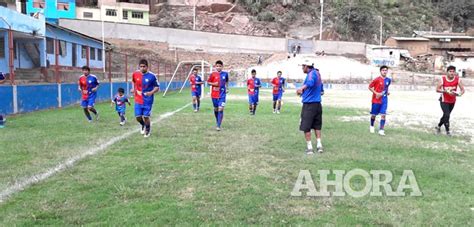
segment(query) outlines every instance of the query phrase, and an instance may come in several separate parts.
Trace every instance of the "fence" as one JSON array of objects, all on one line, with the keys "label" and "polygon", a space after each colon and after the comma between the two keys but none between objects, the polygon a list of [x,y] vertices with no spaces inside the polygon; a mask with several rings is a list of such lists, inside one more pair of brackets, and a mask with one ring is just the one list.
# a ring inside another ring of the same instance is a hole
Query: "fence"
[{"label": "fence", "polygon": [[[63,107],[78,104],[81,99],[81,95],[78,91],[77,79],[82,74],[78,68],[60,68],[53,71],[54,76],[54,80],[44,80],[39,83],[22,84],[0,85],[0,114],[10,114],[25,113],[40,110]],[[114,53],[114,58],[110,55],[106,71],[100,71],[94,70],[90,72],[99,78],[100,84],[97,95],[97,102],[109,101],[119,87],[125,88],[128,94],[131,87],[131,76],[134,71],[138,69],[138,57],[120,53]],[[185,80],[192,65],[188,64],[183,65],[177,69],[175,64],[161,62],[157,60],[149,60],[149,71],[154,72],[157,76],[160,87],[163,91],[170,84],[170,90],[178,90],[185,84],[187,88],[189,84]],[[176,75],[174,81],[170,82],[172,76],[176,69]],[[37,76],[43,79],[42,75]]]}]

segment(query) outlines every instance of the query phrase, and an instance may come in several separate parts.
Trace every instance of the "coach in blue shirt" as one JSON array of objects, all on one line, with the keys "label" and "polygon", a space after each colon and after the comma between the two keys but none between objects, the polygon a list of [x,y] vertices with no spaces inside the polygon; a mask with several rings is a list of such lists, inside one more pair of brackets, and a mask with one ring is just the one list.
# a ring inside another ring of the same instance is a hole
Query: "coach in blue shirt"
[{"label": "coach in blue shirt", "polygon": [[297,94],[301,96],[303,105],[301,115],[300,130],[304,132],[307,145],[306,154],[314,154],[312,145],[311,140],[311,130],[314,129],[317,140],[317,152],[322,153],[323,149],[321,141],[322,115],[321,97],[322,87],[321,85],[322,83],[320,75],[314,67],[314,63],[310,61],[306,60],[302,65],[303,72],[307,74],[302,87],[297,90]]}]

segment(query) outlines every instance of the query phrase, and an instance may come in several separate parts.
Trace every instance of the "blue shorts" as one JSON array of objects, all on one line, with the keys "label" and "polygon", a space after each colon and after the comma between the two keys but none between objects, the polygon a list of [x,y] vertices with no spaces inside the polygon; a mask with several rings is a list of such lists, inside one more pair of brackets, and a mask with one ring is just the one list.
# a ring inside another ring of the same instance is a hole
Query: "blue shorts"
[{"label": "blue shorts", "polygon": [[374,103],[372,103],[372,108],[370,114],[373,115],[379,115],[377,114],[385,115],[387,110],[387,105],[388,103],[386,102],[384,102],[380,104]]},{"label": "blue shorts", "polygon": [[258,105],[259,98],[258,95],[248,95],[249,103],[249,104],[254,105]]},{"label": "blue shorts", "polygon": [[136,104],[135,105],[135,117],[141,117],[139,116],[150,117],[151,115],[152,109],[152,105]]},{"label": "blue shorts", "polygon": [[198,97],[198,99],[201,95],[201,91],[191,91],[192,98],[193,97]]},{"label": "blue shorts", "polygon": [[277,94],[273,94],[273,101],[277,101],[282,99],[282,94],[284,93],[280,92]]},{"label": "blue shorts", "polygon": [[223,98],[212,98],[212,101],[214,108],[223,107],[225,107],[225,103],[226,99],[225,97]]},{"label": "blue shorts", "polygon": [[82,100],[81,105],[81,107],[85,108],[90,107],[94,107],[95,103],[95,97],[91,97],[93,98],[89,98],[85,100]]}]

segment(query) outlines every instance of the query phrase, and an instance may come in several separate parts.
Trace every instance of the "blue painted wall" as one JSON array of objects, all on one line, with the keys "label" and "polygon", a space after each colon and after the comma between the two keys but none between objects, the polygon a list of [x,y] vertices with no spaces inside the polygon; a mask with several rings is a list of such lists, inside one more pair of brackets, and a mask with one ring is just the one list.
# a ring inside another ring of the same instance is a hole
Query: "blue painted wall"
[{"label": "blue painted wall", "polygon": [[11,86],[0,86],[0,114],[5,114],[12,113],[13,111],[13,87]]},{"label": "blue painted wall", "polygon": [[[58,84],[43,84],[41,85],[17,85],[17,91],[18,109],[19,113],[24,113],[58,107]],[[69,83],[67,84],[61,84],[61,97],[62,103],[60,104],[64,107],[80,103],[81,99],[81,94],[78,92],[76,83]],[[2,85],[0,88],[0,114],[13,114],[13,87],[9,85]],[[102,82],[97,94],[97,102],[107,102],[111,99],[110,94],[110,88],[111,84],[107,82]],[[112,83],[112,94],[115,95],[119,87],[126,89],[128,94],[127,83],[123,82]],[[169,90],[176,90],[181,88],[183,82],[172,82]],[[160,86],[162,92],[165,89],[167,84],[161,81]],[[131,83],[129,83],[129,88],[132,88]]]},{"label": "blue painted wall", "polygon": [[57,96],[58,92],[58,88],[57,84],[49,84],[45,85],[25,85],[17,86],[18,111],[23,113],[28,112],[44,109],[54,108],[58,106],[58,100]]},{"label": "blue painted wall", "polygon": [[[39,8],[35,8],[33,4],[34,0],[28,0],[27,3],[27,14],[30,15],[30,14],[42,11],[49,22],[52,22],[57,23],[59,18],[63,18],[74,19],[76,18],[76,7],[75,0],[45,0],[46,5],[44,9]],[[57,3],[64,3],[69,5],[69,9],[67,10],[58,10],[57,7]]]},{"label": "blue painted wall", "polygon": [[[3,37],[5,41],[3,45],[5,46],[3,56],[5,57],[0,57],[0,72],[3,72],[4,74],[9,72],[8,63],[8,55],[9,57],[8,48],[8,35],[6,31],[1,31],[0,29],[0,36],[2,39]],[[1,6],[0,8],[2,8]]]}]

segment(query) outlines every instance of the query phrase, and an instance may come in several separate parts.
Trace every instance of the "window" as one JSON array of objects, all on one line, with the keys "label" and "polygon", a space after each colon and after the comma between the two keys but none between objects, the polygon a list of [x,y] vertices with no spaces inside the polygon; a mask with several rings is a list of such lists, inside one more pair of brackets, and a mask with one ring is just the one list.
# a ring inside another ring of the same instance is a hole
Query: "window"
[{"label": "window", "polygon": [[128,20],[128,11],[127,10],[123,10],[122,15],[123,13],[123,18],[124,20]]},{"label": "window", "polygon": [[117,16],[117,11],[114,9],[106,9],[106,16]]},{"label": "window", "polygon": [[5,58],[5,38],[1,37],[0,40],[0,58]]},{"label": "window", "polygon": [[85,59],[86,57],[87,59],[87,46],[82,46],[81,51],[81,58]]},{"label": "window", "polygon": [[97,59],[98,61],[102,61],[102,49],[97,49]]},{"label": "window", "polygon": [[46,38],[46,48],[47,54],[54,54],[54,40],[51,38]]},{"label": "window", "polygon": [[143,12],[138,12],[132,11],[132,18],[137,19],[143,19]]},{"label": "window", "polygon": [[59,10],[68,11],[69,9],[69,4],[67,3],[59,3],[58,1],[57,6],[57,10]]},{"label": "window", "polygon": [[59,55],[64,56],[68,55],[67,54],[67,45],[66,41],[63,41],[59,40]]},{"label": "window", "polygon": [[92,48],[91,46],[90,51],[90,58],[91,60],[95,60],[95,48]]},{"label": "window", "polygon": [[83,17],[86,18],[93,18],[93,13],[91,12],[83,12]]}]

